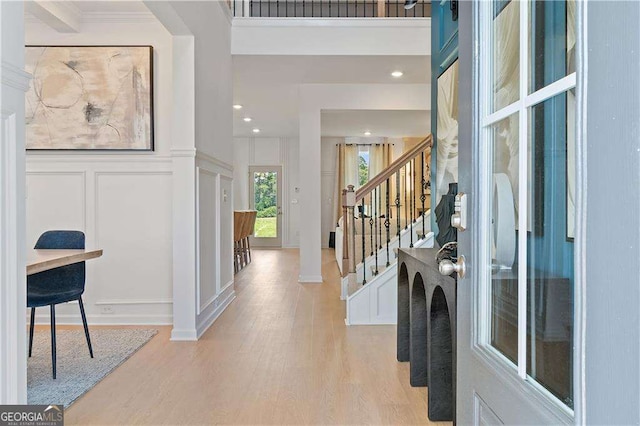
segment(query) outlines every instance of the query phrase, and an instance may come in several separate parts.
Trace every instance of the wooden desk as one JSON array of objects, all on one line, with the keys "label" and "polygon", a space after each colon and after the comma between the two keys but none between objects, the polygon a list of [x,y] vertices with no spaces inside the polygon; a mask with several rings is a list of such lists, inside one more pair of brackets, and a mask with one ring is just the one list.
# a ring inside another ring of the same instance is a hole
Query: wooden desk
[{"label": "wooden desk", "polygon": [[103,249],[88,250],[54,249],[34,249],[28,253],[26,271],[28,276],[34,274],[48,270],[100,257],[103,253]]}]

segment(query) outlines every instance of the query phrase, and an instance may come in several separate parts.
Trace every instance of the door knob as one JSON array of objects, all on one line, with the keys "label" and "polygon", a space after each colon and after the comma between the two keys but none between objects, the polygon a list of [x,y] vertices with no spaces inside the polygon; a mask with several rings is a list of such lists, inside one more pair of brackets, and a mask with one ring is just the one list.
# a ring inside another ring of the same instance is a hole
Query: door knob
[{"label": "door knob", "polygon": [[455,264],[450,259],[445,259],[440,262],[438,266],[440,274],[447,276],[451,275],[452,273],[456,272],[459,278],[463,278],[465,274],[466,270],[465,260],[464,256],[460,256]]}]

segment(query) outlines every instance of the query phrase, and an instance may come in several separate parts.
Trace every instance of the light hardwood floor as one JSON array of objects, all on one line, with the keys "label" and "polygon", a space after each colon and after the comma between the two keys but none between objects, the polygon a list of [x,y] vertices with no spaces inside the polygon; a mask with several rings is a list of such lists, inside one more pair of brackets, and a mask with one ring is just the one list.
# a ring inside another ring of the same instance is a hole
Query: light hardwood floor
[{"label": "light hardwood floor", "polygon": [[412,424],[430,424],[427,418],[426,388],[412,388],[409,384],[409,365],[395,360],[395,326],[346,327],[344,323],[344,302],[339,301],[339,277],[332,251],[323,250],[324,284],[298,284],[298,250],[254,250],[253,263],[236,276],[237,298],[198,342],[169,342],[170,327],[160,327],[160,334],[73,405],[65,414],[67,424]]}]

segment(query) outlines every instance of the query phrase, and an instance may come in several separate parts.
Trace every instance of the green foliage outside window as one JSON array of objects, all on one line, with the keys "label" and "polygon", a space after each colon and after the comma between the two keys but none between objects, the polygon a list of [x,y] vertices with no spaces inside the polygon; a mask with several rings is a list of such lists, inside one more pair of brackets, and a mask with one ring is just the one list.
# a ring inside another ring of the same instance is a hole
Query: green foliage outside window
[{"label": "green foliage outside window", "polygon": [[361,155],[359,157],[358,171],[359,177],[359,186],[361,186],[367,183],[369,179],[369,166],[366,159]]}]

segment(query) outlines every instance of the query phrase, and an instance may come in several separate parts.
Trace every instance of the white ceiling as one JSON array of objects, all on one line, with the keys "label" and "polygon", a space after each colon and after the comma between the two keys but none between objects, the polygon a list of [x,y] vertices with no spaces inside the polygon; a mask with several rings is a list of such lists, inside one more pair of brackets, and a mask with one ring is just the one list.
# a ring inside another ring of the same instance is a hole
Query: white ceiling
[{"label": "white ceiling", "polygon": [[430,119],[430,111],[367,110],[331,111],[322,111],[321,121],[322,136],[333,137],[363,137],[365,131],[371,132],[371,137],[424,137],[431,132]]},{"label": "white ceiling", "polygon": [[114,0],[106,1],[95,1],[90,0],[86,1],[71,1],[70,3],[72,4],[83,13],[140,13],[149,12],[149,9],[145,6],[143,2],[139,1]]},{"label": "white ceiling", "polygon": [[[234,112],[234,137],[253,137],[252,128],[261,128],[260,136],[298,136],[298,85],[303,84],[391,84],[428,84],[430,80],[430,57],[426,56],[256,56],[249,55],[233,57],[234,87],[234,102],[243,105],[244,109]],[[367,115],[368,114],[349,114],[355,121],[350,125],[348,121],[339,123],[336,119],[336,126],[355,134],[360,131],[361,126]],[[401,79],[395,79],[389,75],[394,70],[401,70],[405,73]],[[247,115],[254,120],[246,124],[242,119]],[[388,131],[397,128],[390,124]],[[390,121],[399,122],[397,117]]]}]

